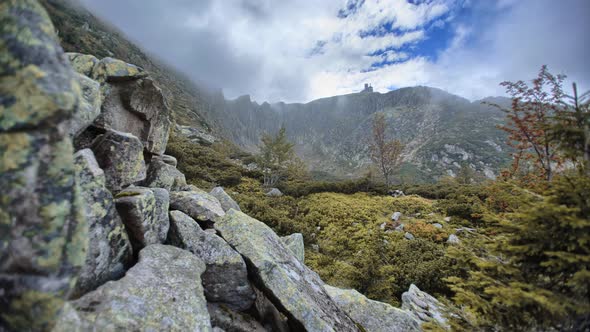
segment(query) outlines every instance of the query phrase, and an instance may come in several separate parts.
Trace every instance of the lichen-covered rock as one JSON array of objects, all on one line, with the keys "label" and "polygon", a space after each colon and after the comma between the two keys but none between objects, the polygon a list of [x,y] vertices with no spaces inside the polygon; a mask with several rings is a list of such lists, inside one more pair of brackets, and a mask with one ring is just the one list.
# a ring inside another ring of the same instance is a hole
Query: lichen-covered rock
[{"label": "lichen-covered rock", "polygon": [[164,188],[168,190],[176,191],[180,190],[187,185],[184,174],[182,173],[173,166],[166,163],[160,158],[154,157],[149,164],[145,181],[143,182],[145,186],[150,187]]},{"label": "lichen-covered rock", "polygon": [[76,280],[76,275],[86,259],[87,228],[75,179],[72,144],[64,128],[80,99],[80,88],[72,70],[57,40],[54,28],[46,13],[36,0],[5,0],[0,3],[0,330],[13,330],[17,331],[50,329],[65,298]]},{"label": "lichen-covered rock", "polygon": [[352,289],[345,290],[327,285],[324,285],[325,289],[338,306],[348,314],[352,319],[363,327],[366,332],[400,332],[421,331],[419,324],[408,312],[392,306],[386,303],[370,300],[356,290]]},{"label": "lichen-covered rock", "polygon": [[166,189],[160,188],[150,188],[154,194],[156,202],[156,218],[158,221],[158,236],[161,244],[166,239],[169,229],[169,204],[170,202],[169,193]]},{"label": "lichen-covered rock", "polygon": [[74,70],[83,75],[89,78],[95,77],[93,73],[95,66],[100,62],[95,56],[78,53],[70,53],[66,53],[72,66]]},{"label": "lichen-covered rock", "polygon": [[104,172],[99,167],[91,150],[85,149],[77,152],[74,156],[77,178],[80,187],[84,210],[89,227],[89,245],[85,263],[81,271],[71,297],[75,298],[95,289],[106,282],[123,276],[132,259],[132,248],[127,234],[115,206],[114,200],[111,193],[106,189]]},{"label": "lichen-covered rock", "polygon": [[168,236],[168,243],[189,251],[203,260],[207,267],[201,278],[205,289],[205,294],[208,301],[222,303],[238,311],[243,311],[252,306],[255,298],[254,292],[249,283],[246,265],[242,257],[235,251],[219,236],[203,231],[194,219],[179,211],[170,211],[170,230]]},{"label": "lichen-covered rock", "polygon": [[77,135],[89,126],[100,113],[102,100],[99,83],[81,74],[76,74],[81,88],[82,94],[78,108],[76,109],[68,127],[68,131],[72,137]]},{"label": "lichen-covered rock", "polygon": [[144,180],[146,176],[146,167],[143,155],[143,147],[139,139],[131,134],[110,130],[96,138],[91,147],[94,153],[100,167],[104,170],[106,178],[106,186],[112,191],[117,191],[133,183]]},{"label": "lichen-covered rock", "polygon": [[225,213],[218,200],[214,197],[201,190],[199,191],[186,191],[170,192],[170,208],[172,209],[181,211],[188,215],[192,218],[200,222],[216,222],[222,218],[225,214]]},{"label": "lichen-covered rock", "polygon": [[164,217],[163,207],[158,207],[157,195],[150,188],[138,187],[133,187],[122,190],[115,197],[116,207],[125,225],[131,241],[134,250],[137,251],[148,245],[162,243],[165,241],[167,232],[169,228],[169,219],[167,215]]},{"label": "lichen-covered rock", "polygon": [[142,68],[132,64],[127,63],[121,60],[108,57],[100,60],[93,68],[90,77],[101,82],[117,82],[133,80],[138,80],[136,79],[147,77],[148,75]]},{"label": "lichen-covered rock", "polygon": [[131,133],[140,139],[145,149],[152,154],[160,155],[164,153],[168,139],[170,127],[170,111],[160,88],[156,86],[150,78],[144,79],[110,83],[106,86],[105,97],[102,107],[101,113],[94,123],[96,127]]},{"label": "lichen-covered rock", "polygon": [[230,210],[225,216],[215,223],[215,227],[222,237],[244,257],[249,266],[249,271],[259,285],[263,285],[263,291],[289,318],[289,325],[296,330],[319,331],[359,331],[358,327],[333,301],[324,290],[323,283],[318,275],[301,263],[283,244],[279,237],[265,224],[238,211]]},{"label": "lichen-covered rock", "polygon": [[445,329],[450,329],[449,325],[444,317],[445,306],[442,304],[435,298],[427,293],[422,291],[416,286],[412,284],[407,292],[402,293],[402,309],[408,312],[417,320],[421,323],[432,322],[436,323]]},{"label": "lichen-covered rock", "polygon": [[163,162],[174,167],[178,166],[177,165],[177,160],[175,157],[168,155],[162,155],[161,158]]},{"label": "lichen-covered rock", "polygon": [[223,329],[224,331],[239,332],[267,332],[267,330],[257,321],[252,317],[246,314],[240,312],[236,312],[230,308],[214,303],[208,303],[207,305],[211,320],[211,324],[216,327]]},{"label": "lichen-covered rock", "polygon": [[211,190],[210,194],[218,199],[222,207],[226,212],[232,209],[239,211],[241,211],[241,210],[238,204],[226,193],[222,187],[216,187]]},{"label": "lichen-covered rock", "polygon": [[65,310],[60,317],[56,330],[63,331],[85,331],[90,326],[92,331],[212,331],[209,314],[207,308],[200,277],[206,266],[200,259],[188,252],[171,246],[161,245],[151,245],[139,252],[139,262],[129,270],[123,278],[117,281],[111,281],[70,304],[77,311]]},{"label": "lichen-covered rock", "polygon": [[2,42],[0,48],[0,132],[37,128],[44,125],[47,129],[70,117],[79,99],[80,91],[78,83],[63,51],[57,42],[54,28],[45,11],[34,1],[30,0],[24,1],[8,0],[2,2],[0,17],[0,33]]},{"label": "lichen-covered rock", "polygon": [[291,251],[300,262],[304,262],[305,255],[304,248],[304,244],[303,235],[300,233],[294,233],[288,236],[280,237],[286,247]]}]

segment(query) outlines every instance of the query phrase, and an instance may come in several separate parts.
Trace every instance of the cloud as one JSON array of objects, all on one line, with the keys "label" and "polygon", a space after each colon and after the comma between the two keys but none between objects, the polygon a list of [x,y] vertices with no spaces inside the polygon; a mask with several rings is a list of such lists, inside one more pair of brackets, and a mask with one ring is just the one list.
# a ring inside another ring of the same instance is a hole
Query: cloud
[{"label": "cloud", "polygon": [[500,81],[533,77],[541,64],[548,64],[552,70],[569,74],[588,88],[590,74],[585,63],[590,56],[589,48],[579,35],[590,30],[586,19],[590,10],[587,0],[530,0],[522,1],[506,0],[496,1],[441,0],[419,1],[394,0],[328,1],[302,0],[297,1],[239,0],[216,1],[210,0],[100,0],[80,0],[91,10],[118,27],[148,51],[155,54],[199,82],[223,89],[226,96],[232,98],[249,93],[256,101],[277,101],[302,102],[321,97],[358,91],[365,82],[371,83],[377,91],[385,92],[392,88],[417,85],[431,85],[472,99],[502,93],[498,85]]}]

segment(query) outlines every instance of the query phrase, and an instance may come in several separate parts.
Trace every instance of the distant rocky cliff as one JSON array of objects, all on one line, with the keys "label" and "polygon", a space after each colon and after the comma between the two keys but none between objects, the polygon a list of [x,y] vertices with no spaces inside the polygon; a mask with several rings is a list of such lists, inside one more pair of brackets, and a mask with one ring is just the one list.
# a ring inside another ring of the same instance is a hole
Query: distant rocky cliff
[{"label": "distant rocky cliff", "polygon": [[418,331],[423,321],[446,323],[440,319],[441,304],[414,287],[406,295],[403,309],[367,299],[357,292],[329,287],[303,263],[303,240],[300,235],[281,239],[265,224],[239,211],[239,207],[221,187],[208,192],[186,183],[184,175],[176,169],[177,159],[164,154],[171,125],[171,112],[163,93],[145,69],[116,59],[62,51],[47,13],[35,0],[6,0],[0,6],[0,103],[0,331],[370,331]]},{"label": "distant rocky cliff", "polygon": [[[456,176],[461,167],[468,167],[492,179],[509,159],[504,133],[496,126],[504,122],[504,113],[479,101],[472,102],[438,89],[422,87],[400,89],[383,94],[379,93],[365,92],[316,100],[306,104],[264,103],[259,105],[246,96],[225,102],[219,121],[227,128],[232,140],[244,147],[255,150],[262,132],[274,132],[282,125],[286,126],[289,137],[295,142],[298,154],[309,163],[312,169],[341,176],[357,176],[363,173],[369,164],[368,147],[371,137],[372,116],[377,112],[385,112],[388,123],[388,136],[393,139],[399,139],[407,145],[404,154],[405,164],[397,180],[432,180],[447,175]],[[507,98],[496,98],[490,101],[506,106],[510,104]]]}]

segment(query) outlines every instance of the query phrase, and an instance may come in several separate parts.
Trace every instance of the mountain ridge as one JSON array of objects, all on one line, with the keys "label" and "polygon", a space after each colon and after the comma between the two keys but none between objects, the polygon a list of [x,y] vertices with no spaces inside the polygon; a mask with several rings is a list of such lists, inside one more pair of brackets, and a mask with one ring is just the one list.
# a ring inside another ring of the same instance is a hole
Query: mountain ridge
[{"label": "mountain ridge", "polygon": [[[256,103],[246,95],[225,102],[224,109],[218,115],[232,136],[232,140],[247,150],[256,151],[260,135],[265,132],[274,132],[284,124],[289,136],[295,143],[298,154],[311,165],[312,170],[336,174],[342,177],[357,177],[367,170],[369,163],[367,146],[370,139],[371,117],[378,112],[383,112],[387,115],[391,138],[401,139],[408,147],[404,156],[405,162],[401,176],[412,177],[412,180],[432,180],[445,175],[455,176],[465,162],[476,171],[490,178],[494,177],[507,161],[505,134],[496,127],[504,122],[504,115],[501,110],[481,103],[489,99],[508,108],[511,99],[500,97],[489,97],[476,101],[471,101],[438,88],[418,86],[397,89],[386,93],[364,92],[321,98],[305,103]],[[416,166],[423,173],[436,173],[433,177],[422,173],[418,177],[408,174],[408,170]],[[442,133],[438,140],[429,139],[427,135],[437,135],[438,131]],[[437,147],[447,151],[439,152],[435,151]]]},{"label": "mountain ridge", "polygon": [[[370,138],[370,117],[377,112],[388,113],[391,138],[396,138],[408,143],[398,181],[432,181],[446,175],[456,175],[463,164],[492,179],[508,161],[505,142],[505,134],[495,127],[504,122],[504,115],[498,110],[447,92],[441,89],[421,86],[400,88],[386,93],[364,92],[321,98],[305,103],[266,102],[258,103],[246,95],[226,100],[221,90],[211,91],[188,79],[180,73],[139,48],[119,31],[68,0],[42,0],[60,34],[65,51],[94,54],[100,57],[112,56],[140,66],[149,71],[162,89],[172,109],[175,123],[196,128],[206,134],[225,139],[250,152],[257,152],[261,133],[277,131],[281,124],[286,124],[288,137],[295,142],[298,155],[308,164],[313,174],[330,174],[340,178],[354,178],[364,175],[370,164],[366,148]],[[507,106],[509,99],[499,97]]]}]

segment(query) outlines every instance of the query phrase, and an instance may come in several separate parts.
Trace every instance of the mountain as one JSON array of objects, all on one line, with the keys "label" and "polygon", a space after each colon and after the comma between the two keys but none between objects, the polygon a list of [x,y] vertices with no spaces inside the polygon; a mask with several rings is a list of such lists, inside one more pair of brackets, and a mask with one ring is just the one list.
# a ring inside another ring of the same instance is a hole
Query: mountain
[{"label": "mountain", "polygon": [[66,52],[74,52],[93,55],[98,58],[111,57],[139,66],[147,70],[164,92],[166,98],[173,112],[175,123],[191,126],[207,132],[215,131],[217,127],[209,115],[213,107],[212,102],[221,93],[206,89],[196,84],[183,74],[160,60],[155,56],[147,53],[137,46],[114,27],[96,17],[82,6],[75,0],[40,0],[53,22],[62,46]]},{"label": "mountain", "polygon": [[[109,56],[138,65],[147,70],[163,90],[177,124],[192,127],[205,134],[227,139],[247,151],[256,152],[261,134],[265,132],[275,132],[281,125],[285,125],[290,139],[295,142],[297,154],[305,160],[316,177],[355,178],[365,173],[370,163],[368,156],[372,115],[377,112],[385,112],[389,123],[390,137],[402,140],[406,145],[403,165],[397,179],[403,181],[431,181],[446,175],[455,176],[463,164],[492,179],[509,160],[504,133],[496,127],[504,122],[504,114],[496,108],[485,105],[480,101],[472,102],[438,89],[426,87],[403,88],[383,94],[369,91],[320,99],[304,103],[255,103],[246,95],[233,100],[226,100],[220,90],[214,91],[198,85],[178,71],[143,51],[116,29],[69,0],[41,0],[55,25],[65,51],[92,54],[100,58]],[[482,100],[509,106],[509,99],[496,97]]]},{"label": "mountain", "polygon": [[220,122],[231,134],[230,139],[244,148],[254,150],[262,133],[276,131],[282,124],[286,127],[289,137],[295,142],[298,155],[307,161],[313,171],[344,177],[354,177],[362,174],[370,163],[368,156],[368,143],[371,139],[372,117],[377,112],[384,112],[388,122],[390,139],[399,139],[406,144],[402,169],[398,180],[430,181],[445,175],[455,176],[463,164],[490,178],[496,177],[499,169],[508,162],[509,156],[505,142],[506,136],[497,126],[503,123],[505,116],[502,111],[483,102],[509,106],[510,100],[501,96],[472,102],[439,89],[427,87],[413,87],[399,89],[386,93],[364,92],[319,99],[305,104],[265,103],[259,105],[246,96],[225,102],[224,109],[217,113]]}]

